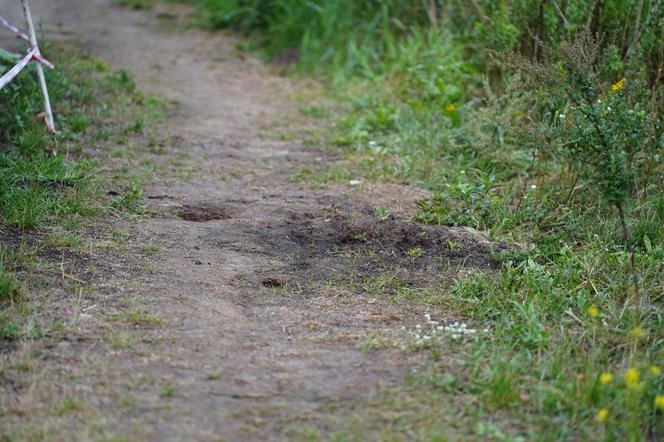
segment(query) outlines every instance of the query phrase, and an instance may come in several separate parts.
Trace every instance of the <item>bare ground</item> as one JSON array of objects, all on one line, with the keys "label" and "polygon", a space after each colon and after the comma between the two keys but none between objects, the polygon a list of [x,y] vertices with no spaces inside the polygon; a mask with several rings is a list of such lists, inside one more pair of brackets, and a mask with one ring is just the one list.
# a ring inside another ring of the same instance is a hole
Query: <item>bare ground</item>
[{"label": "bare ground", "polygon": [[[169,115],[156,131],[163,149],[157,160],[178,159],[193,171],[187,179],[155,176],[144,188],[149,216],[130,221],[112,217],[97,220],[87,235],[91,246],[84,251],[53,248],[42,251],[40,258],[53,264],[50,286],[32,294],[68,325],[63,330],[29,342],[2,342],[0,429],[8,440],[290,440],[308,425],[323,434],[333,434],[357,402],[404,383],[404,376],[420,362],[418,354],[390,347],[368,352],[359,348],[374,333],[394,333],[419,321],[424,307],[393,302],[387,287],[383,297],[373,298],[350,283],[388,275],[415,287],[453,276],[453,269],[489,269],[496,265],[489,256],[495,247],[474,231],[420,226],[407,219],[415,210],[414,200],[427,195],[403,184],[333,185],[318,191],[291,179],[301,168],[332,160],[335,153],[264,135],[269,131],[297,128],[295,97],[310,85],[272,73],[270,68],[238,52],[235,37],[192,30],[174,31],[154,14],[123,9],[105,0],[31,1],[34,13],[44,18],[46,34],[55,39],[67,39],[135,75],[140,89],[173,102]],[[380,221],[374,214],[377,207],[388,207],[392,215]],[[156,156],[144,148],[146,158]]]}]

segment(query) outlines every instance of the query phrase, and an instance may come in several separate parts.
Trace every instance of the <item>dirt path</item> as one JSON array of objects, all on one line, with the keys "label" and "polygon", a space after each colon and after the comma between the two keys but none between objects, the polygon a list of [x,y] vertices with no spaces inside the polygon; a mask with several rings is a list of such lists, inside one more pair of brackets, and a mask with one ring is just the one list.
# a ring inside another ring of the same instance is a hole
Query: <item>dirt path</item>
[{"label": "dirt path", "polygon": [[[125,251],[98,251],[89,256],[69,255],[68,270],[94,283],[94,294],[82,297],[76,327],[62,337],[35,341],[16,351],[32,363],[30,371],[11,371],[12,390],[2,401],[12,403],[14,428],[31,435],[45,434],[48,440],[181,440],[288,440],[309,426],[324,434],[332,433],[365,397],[403,384],[405,375],[418,363],[419,355],[389,347],[374,351],[360,351],[361,344],[377,334],[403,337],[402,326],[412,326],[423,314],[356,286],[368,281],[397,278],[413,285],[437,280],[440,269],[451,265],[470,268],[490,266],[489,244],[464,231],[425,228],[404,220],[420,193],[406,186],[393,184],[362,188],[342,184],[316,191],[290,179],[304,167],[328,161],[332,155],[299,143],[266,138],[260,128],[286,125],[285,115],[296,115],[293,97],[303,85],[273,74],[262,64],[239,54],[234,38],[195,31],[171,32],[154,15],[113,6],[107,0],[31,1],[35,14],[44,18],[48,36],[72,40],[116,67],[125,67],[135,74],[140,89],[176,103],[158,132],[163,151],[156,161],[178,161],[192,173],[185,181],[157,177],[144,188],[150,219],[135,221],[108,219],[103,228],[127,230]],[[373,212],[376,207],[387,207],[398,216],[379,222]],[[74,412],[52,411],[63,398],[71,399]],[[91,261],[97,267],[93,277],[82,272]],[[155,251],[146,255],[146,243]]]}]

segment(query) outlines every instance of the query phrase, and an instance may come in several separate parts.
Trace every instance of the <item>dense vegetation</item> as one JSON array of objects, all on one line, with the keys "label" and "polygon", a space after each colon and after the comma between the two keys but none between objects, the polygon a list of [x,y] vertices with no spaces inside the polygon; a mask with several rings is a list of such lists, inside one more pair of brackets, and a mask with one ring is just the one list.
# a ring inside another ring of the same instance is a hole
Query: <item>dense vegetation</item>
[{"label": "dense vegetation", "polygon": [[[664,252],[664,172],[661,161],[664,150],[664,3],[654,0],[476,0],[467,2],[439,0],[191,0],[200,7],[210,28],[229,27],[248,33],[258,47],[277,60],[296,61],[294,69],[323,76],[351,109],[341,113],[342,127],[334,142],[348,147],[348,166],[372,179],[405,178],[436,193],[434,200],[421,202],[420,222],[474,227],[488,231],[492,237],[518,245],[515,251],[501,257],[505,263],[498,273],[475,273],[444,286],[429,289],[423,299],[492,329],[492,337],[469,344],[463,364],[465,373],[450,380],[448,367],[435,357],[445,352],[431,344],[433,366],[427,388],[468,399],[494,418],[503,438],[520,435],[533,440],[605,439],[614,440],[654,440],[664,437],[664,376],[663,272]],[[436,419],[424,419],[415,429],[389,428],[426,439],[437,437]]]}]

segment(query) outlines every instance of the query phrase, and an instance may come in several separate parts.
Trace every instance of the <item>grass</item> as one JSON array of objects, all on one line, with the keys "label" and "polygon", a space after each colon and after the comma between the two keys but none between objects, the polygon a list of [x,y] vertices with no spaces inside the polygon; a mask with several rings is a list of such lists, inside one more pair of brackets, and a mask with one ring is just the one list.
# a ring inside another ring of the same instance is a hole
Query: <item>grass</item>
[{"label": "grass", "polygon": [[131,324],[138,326],[154,326],[163,324],[165,322],[163,318],[151,313],[144,309],[138,309],[128,312],[126,317],[127,321]]},{"label": "grass", "polygon": [[157,253],[160,249],[159,245],[156,244],[152,242],[147,243],[140,246],[140,251],[145,254],[153,254]]},{"label": "grass", "polygon": [[[131,190],[110,201],[103,194],[111,182],[108,174],[100,171],[108,167],[99,163],[106,160],[97,148],[104,143],[113,143],[141,133],[147,125],[159,117],[161,104],[138,91],[129,73],[124,70],[110,71],[104,63],[83,52],[59,44],[46,44],[44,50],[49,57],[59,61],[60,68],[47,73],[47,83],[54,108],[58,135],[49,134],[41,121],[33,117],[41,110],[42,102],[34,70],[29,69],[0,92],[0,222],[3,235],[0,280],[0,328],[3,338],[18,338],[39,332],[40,312],[33,311],[31,302],[36,289],[45,285],[40,269],[49,270],[30,257],[44,248],[79,250],[85,248],[86,240],[81,236],[87,220],[109,211],[117,213],[141,212],[136,200],[141,197],[140,187],[135,178],[126,173],[111,172],[114,186],[126,186]],[[11,60],[0,59],[0,71],[11,65]],[[33,252],[25,253],[29,247]]]},{"label": "grass", "polygon": [[207,372],[205,375],[205,379],[209,381],[222,379],[221,378],[222,374],[221,372],[213,371],[211,372]]},{"label": "grass", "polygon": [[160,396],[166,398],[175,396],[178,391],[178,387],[176,386],[170,385],[162,388],[160,392]]},{"label": "grass", "polygon": [[136,10],[150,9],[156,4],[156,0],[114,0],[114,4],[130,8]]},{"label": "grass", "polygon": [[[129,74],[125,71],[107,72],[106,66],[84,54],[76,54],[62,47],[53,46],[51,50],[68,68],[54,71],[47,78],[53,103],[57,103],[56,123],[61,133],[54,137],[45,132],[40,121],[34,121],[33,117],[40,109],[41,101],[34,73],[30,72],[21,76],[1,92],[4,105],[1,121],[0,142],[3,148],[0,157],[0,218],[4,225],[24,230],[33,229],[56,218],[86,217],[99,212],[100,207],[91,203],[99,184],[93,178],[99,166],[95,161],[78,154],[86,142],[96,141],[108,134],[101,121],[122,118],[138,106],[148,105],[153,108],[155,103],[138,92]],[[147,121],[155,118],[155,113],[146,107],[146,112],[121,130],[135,132]]]},{"label": "grass", "polygon": [[[497,158],[495,152],[462,139],[472,135],[479,114],[475,109],[454,110],[470,120],[466,126],[455,127],[444,117],[436,121],[433,113],[414,117],[409,105],[392,96],[400,111],[389,129],[373,123],[372,113],[387,114],[384,110],[360,105],[352,109],[342,130],[343,142],[360,162],[373,160],[380,175],[365,174],[368,180],[405,180],[437,192],[434,200],[421,202],[421,212],[415,219],[427,224],[472,226],[487,231],[490,237],[518,245],[515,252],[503,255],[504,266],[496,273],[475,273],[457,278],[452,287],[396,289],[395,301],[456,311],[474,323],[489,325],[496,333],[490,340],[470,344],[462,359],[468,373],[456,382],[456,389],[434,395],[444,401],[468,400],[474,407],[444,411],[427,387],[394,393],[401,400],[366,403],[365,413],[349,419],[351,428],[341,439],[360,440],[365,437],[392,438],[413,437],[418,440],[489,438],[497,440],[545,440],[594,439],[618,440],[628,437],[643,441],[648,433],[661,434],[660,413],[655,406],[655,397],[664,391],[664,378],[650,375],[650,367],[664,366],[662,330],[662,275],[661,256],[664,245],[659,213],[663,189],[653,186],[651,194],[637,197],[628,222],[637,242],[636,263],[642,289],[652,301],[642,311],[631,287],[629,256],[620,237],[620,225],[611,207],[605,207],[587,187],[568,204],[560,200],[570,194],[571,179],[560,181],[542,168],[524,178],[520,171],[529,167],[516,150],[508,158]],[[449,374],[453,367],[433,361],[428,375],[430,383]],[[449,414],[462,417],[457,437],[440,429],[450,421]],[[624,378],[631,367],[639,371],[641,382],[630,388]],[[598,385],[601,373],[611,373],[616,380],[609,385]],[[381,416],[401,414],[401,425],[392,425]],[[376,160],[374,145],[385,146],[389,153]],[[367,433],[366,425],[385,426],[377,433]],[[482,421],[474,418],[479,409],[486,416]],[[422,127],[421,121],[433,121],[431,127]],[[604,408],[609,412],[606,418],[598,417]],[[645,330],[637,339],[634,330]]]},{"label": "grass", "polygon": [[0,267],[0,301],[1,299],[3,304],[19,302],[24,298],[24,293],[23,286],[17,280],[14,274],[7,272],[5,268]]},{"label": "grass", "polygon": [[53,410],[55,414],[59,416],[63,416],[68,414],[80,412],[85,410],[85,404],[84,404],[76,399],[68,397],[66,397],[57,401],[53,406]]}]

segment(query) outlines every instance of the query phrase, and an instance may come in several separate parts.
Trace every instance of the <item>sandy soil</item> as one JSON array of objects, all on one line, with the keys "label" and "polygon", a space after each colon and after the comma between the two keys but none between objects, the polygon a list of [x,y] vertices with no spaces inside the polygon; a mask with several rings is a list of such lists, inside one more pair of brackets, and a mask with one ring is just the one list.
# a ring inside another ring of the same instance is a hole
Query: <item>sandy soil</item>
[{"label": "sandy soil", "polygon": [[[174,103],[158,131],[164,150],[161,159],[179,159],[196,168],[186,181],[155,177],[145,188],[145,202],[151,216],[133,222],[110,217],[98,221],[99,242],[114,228],[128,231],[122,250],[104,248],[88,253],[65,251],[55,259],[62,262],[63,272],[87,282],[93,289],[77,299],[74,324],[63,333],[13,345],[2,373],[2,409],[9,411],[0,421],[6,436],[39,440],[289,440],[306,425],[331,434],[358,401],[389,388],[398,388],[421,356],[392,348],[361,352],[360,344],[375,332],[399,334],[402,326],[417,323],[424,311],[392,302],[388,293],[376,299],[346,283],[388,274],[412,283],[435,282],[443,268],[492,268],[489,256],[492,245],[471,231],[424,227],[406,220],[423,192],[395,183],[365,186],[336,185],[317,191],[291,179],[302,167],[330,160],[331,150],[316,150],[299,142],[270,139],[262,129],[292,125],[298,109],[293,98],[307,85],[272,73],[272,69],[237,51],[235,37],[193,30],[175,31],[154,12],[129,11],[104,0],[31,0],[35,15],[42,17],[46,34],[52,39],[65,39],[134,74],[141,90]],[[388,207],[394,215],[380,222],[373,213],[376,207]],[[0,9],[18,9],[4,0]],[[154,245],[154,253],[145,253],[144,244]]]}]

